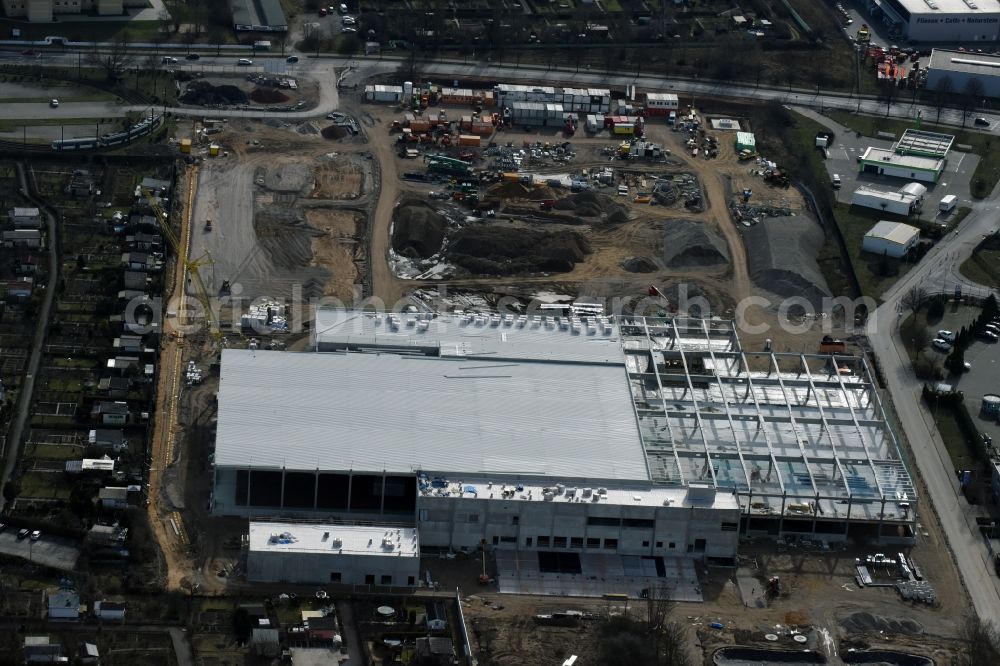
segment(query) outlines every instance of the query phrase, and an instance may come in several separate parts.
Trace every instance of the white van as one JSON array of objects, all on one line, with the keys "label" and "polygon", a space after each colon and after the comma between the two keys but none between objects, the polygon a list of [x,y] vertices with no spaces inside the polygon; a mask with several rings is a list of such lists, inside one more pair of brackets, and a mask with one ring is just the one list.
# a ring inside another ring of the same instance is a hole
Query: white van
[{"label": "white van", "polygon": [[252,59],[244,58],[239,58],[237,64],[240,66],[248,66],[253,65],[253,61]]},{"label": "white van", "polygon": [[952,194],[942,197],[939,203],[939,210],[943,213],[949,213],[954,210],[957,204],[957,196]]},{"label": "white van", "polygon": [[348,13],[348,8],[346,4],[340,4],[339,6],[339,10],[342,15]]},{"label": "white van", "polygon": [[832,185],[834,189],[840,189],[842,183],[841,178],[838,174],[832,174]]}]

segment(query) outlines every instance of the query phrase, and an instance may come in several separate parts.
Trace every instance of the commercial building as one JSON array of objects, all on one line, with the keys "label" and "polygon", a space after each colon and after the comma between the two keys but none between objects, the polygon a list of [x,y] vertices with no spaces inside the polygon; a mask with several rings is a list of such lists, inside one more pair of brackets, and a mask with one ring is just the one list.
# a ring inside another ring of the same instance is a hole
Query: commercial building
[{"label": "commercial building", "polygon": [[904,38],[912,42],[984,42],[997,41],[1000,33],[1000,2],[996,0],[868,0],[867,7],[873,18],[887,27],[893,37]]},{"label": "commercial building", "polygon": [[927,76],[926,87],[930,90],[941,90],[943,86],[956,94],[963,94],[978,87],[983,98],[1000,98],[1000,56],[983,53],[978,53],[940,49],[933,49],[927,66]]},{"label": "commercial building", "polygon": [[418,532],[414,527],[362,526],[264,522],[251,521],[250,525],[247,555],[247,577],[249,581],[303,583],[330,583],[409,586],[416,586],[420,573]]},{"label": "commercial building", "polygon": [[927,182],[937,182],[945,169],[947,157],[954,141],[953,135],[912,129],[908,129],[890,149],[870,147],[858,158],[859,170],[863,173],[896,177]]},{"label": "commercial building", "polygon": [[422,546],[476,550],[483,541],[493,548],[540,558],[551,552],[608,557],[693,558],[732,563],[741,534],[802,534],[835,541],[855,537],[896,541],[912,540],[914,489],[863,358],[831,364],[830,357],[743,351],[732,324],[699,320],[496,314],[382,314],[320,309],[315,320],[313,354],[223,349],[211,509],[216,515],[297,517],[383,522],[416,526]]},{"label": "commercial building", "polygon": [[889,191],[862,185],[855,190],[852,196],[852,204],[882,212],[886,212],[904,216],[908,216],[918,211],[923,199],[910,191],[901,190]]},{"label": "commercial building", "polygon": [[893,258],[902,258],[916,245],[919,239],[919,229],[915,227],[899,222],[887,221],[879,221],[870,231],[866,233],[863,239],[863,250],[879,255],[886,255]]},{"label": "commercial building", "polygon": [[230,7],[235,31],[272,32],[285,32],[289,29],[287,19],[281,6],[280,0],[230,0]]}]

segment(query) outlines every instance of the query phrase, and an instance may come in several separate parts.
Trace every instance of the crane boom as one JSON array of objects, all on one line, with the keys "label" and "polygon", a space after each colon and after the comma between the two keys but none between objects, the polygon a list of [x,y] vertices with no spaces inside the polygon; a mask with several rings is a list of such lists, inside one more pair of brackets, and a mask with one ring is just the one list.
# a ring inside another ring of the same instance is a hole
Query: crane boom
[{"label": "crane boom", "polygon": [[[180,241],[170,225],[167,213],[162,208],[157,199],[150,190],[143,188],[142,193],[155,216],[162,232],[173,249],[179,261],[184,267],[185,277],[189,277],[195,288],[195,294],[202,306],[210,334],[218,341],[222,336],[215,320],[210,296],[199,270],[201,266],[213,264],[210,253],[206,253],[197,259],[192,260],[188,258],[187,249]],[[181,290],[187,288],[185,279],[184,284],[180,285]],[[196,177],[194,172],[190,177]]]}]

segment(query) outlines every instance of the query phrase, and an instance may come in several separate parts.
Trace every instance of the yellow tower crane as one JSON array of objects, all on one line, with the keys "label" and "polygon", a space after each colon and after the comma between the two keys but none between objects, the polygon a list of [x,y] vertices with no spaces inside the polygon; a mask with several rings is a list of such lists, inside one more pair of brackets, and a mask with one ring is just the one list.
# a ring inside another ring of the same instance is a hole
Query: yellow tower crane
[{"label": "yellow tower crane", "polygon": [[[202,306],[209,332],[217,343],[221,340],[222,334],[215,320],[210,295],[200,273],[201,266],[209,266],[214,263],[210,253],[206,251],[201,257],[192,260],[188,258],[186,244],[180,241],[170,225],[168,217],[151,191],[143,188],[142,192],[155,216],[164,235],[176,254],[179,262],[184,266],[184,276],[192,281],[195,287],[195,294]],[[180,285],[182,290],[186,290],[186,279],[184,284]],[[196,172],[189,175],[193,180],[196,176]]]}]

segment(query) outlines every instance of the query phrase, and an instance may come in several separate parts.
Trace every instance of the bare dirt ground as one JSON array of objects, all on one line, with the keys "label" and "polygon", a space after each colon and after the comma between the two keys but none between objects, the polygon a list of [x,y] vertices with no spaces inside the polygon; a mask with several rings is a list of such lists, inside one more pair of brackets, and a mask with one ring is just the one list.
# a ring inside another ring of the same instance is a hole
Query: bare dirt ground
[{"label": "bare dirt ground", "polygon": [[[760,607],[745,603],[731,569],[712,568],[699,571],[705,602],[675,604],[670,617],[687,629],[689,651],[696,662],[709,659],[716,649],[730,645],[746,645],[791,650],[799,648],[788,633],[792,628],[808,636],[806,647],[833,656],[849,649],[883,648],[934,657],[939,664],[947,664],[959,646],[956,637],[968,608],[947,552],[929,536],[907,553],[915,559],[936,589],[941,604],[934,608],[902,601],[892,588],[858,588],[853,581],[854,558],[889,548],[873,545],[826,553],[798,550],[778,551],[772,539],[742,544],[743,564],[761,588],[771,575],[781,578],[782,594]],[[648,602],[640,600],[622,601],[616,600],[500,595],[491,586],[475,586],[482,560],[474,558],[453,561],[425,558],[421,564],[444,589],[461,588],[465,601],[463,607],[480,664],[508,665],[550,662],[554,656],[579,655],[578,664],[595,664],[600,641],[599,616],[626,613],[644,619]],[[574,627],[540,626],[532,616],[562,610],[579,610],[597,616]],[[780,640],[774,644],[763,639],[766,633],[776,633]],[[825,643],[822,631],[829,631],[833,644]],[[712,623],[722,624],[722,629],[711,628]]]},{"label": "bare dirt ground", "polygon": [[[355,140],[328,141],[315,134],[301,134],[294,125],[274,127],[266,123],[247,123],[241,121],[212,137],[229,151],[231,156],[205,161],[194,217],[198,222],[192,245],[192,256],[211,255],[213,265],[202,274],[212,296],[221,295],[223,282],[229,280],[233,295],[247,301],[260,297],[303,300],[332,294],[347,299],[352,293],[351,287],[366,259],[346,238],[365,238],[363,229],[341,229],[340,217],[361,216],[362,222],[372,205],[368,194],[374,189],[371,163],[364,144]],[[335,251],[328,238],[345,238],[341,243],[351,252]],[[213,228],[209,233],[201,229],[205,220],[212,220]],[[351,206],[352,212],[337,212],[345,205]]]},{"label": "bare dirt ground", "polygon": [[306,212],[306,220],[311,228],[321,231],[321,235],[314,237],[311,243],[312,265],[325,268],[330,271],[330,276],[323,288],[323,296],[331,296],[346,301],[351,299],[359,277],[356,262],[364,259],[364,224],[360,214],[351,211],[314,209]]}]

